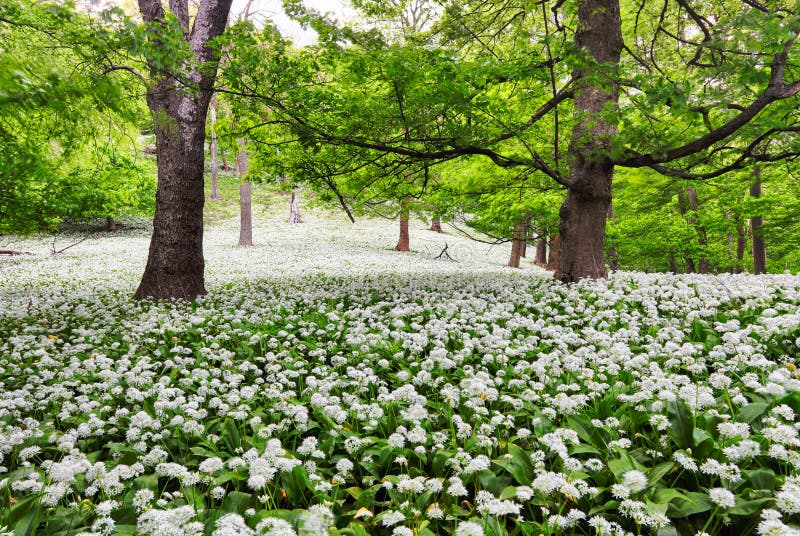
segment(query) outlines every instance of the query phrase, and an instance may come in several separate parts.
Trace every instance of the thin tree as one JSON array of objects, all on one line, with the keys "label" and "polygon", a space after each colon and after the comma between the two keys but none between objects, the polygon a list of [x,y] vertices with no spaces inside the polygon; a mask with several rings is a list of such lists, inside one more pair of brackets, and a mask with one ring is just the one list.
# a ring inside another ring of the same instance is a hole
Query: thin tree
[{"label": "thin tree", "polygon": [[239,138],[237,142],[239,146],[239,150],[236,161],[236,172],[240,182],[240,232],[238,245],[243,246],[252,246],[252,207],[251,184],[248,178],[248,160],[246,148],[246,140]]},{"label": "thin tree", "polygon": [[[754,267],[752,272],[757,275],[767,273],[766,266],[766,251],[765,240],[762,233],[762,229],[764,218],[760,215],[750,218],[750,224],[752,236],[752,254]],[[761,170],[758,165],[753,169],[752,176],[752,181],[750,189],[750,195],[754,200],[758,200],[761,196]]]}]

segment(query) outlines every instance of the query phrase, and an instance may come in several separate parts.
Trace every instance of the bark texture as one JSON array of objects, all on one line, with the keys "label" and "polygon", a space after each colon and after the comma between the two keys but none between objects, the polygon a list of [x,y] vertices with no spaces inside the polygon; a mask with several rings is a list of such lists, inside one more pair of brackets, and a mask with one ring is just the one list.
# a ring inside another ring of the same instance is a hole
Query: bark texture
[{"label": "bark texture", "polygon": [[247,180],[248,166],[248,159],[246,149],[246,142],[243,138],[237,140],[240,149],[236,158],[237,176],[240,181],[240,232],[238,246],[250,246],[253,244],[252,235],[252,212],[251,183]]},{"label": "bark texture", "polygon": [[549,270],[555,270],[558,268],[561,248],[561,240],[560,235],[555,235],[552,239],[550,243],[550,250],[548,260],[546,267]]},{"label": "bark texture", "polygon": [[527,230],[525,221],[521,219],[515,223],[513,233],[511,253],[508,266],[514,268],[519,268],[524,246]]},{"label": "bark texture", "polygon": [[293,190],[291,194],[289,224],[298,224],[302,222],[298,204],[298,197]]},{"label": "bark texture", "polygon": [[536,240],[536,253],[534,262],[538,265],[547,265],[547,243],[546,238],[542,236]]},{"label": "bark texture", "polygon": [[[750,224],[752,236],[753,274],[766,274],[766,253],[765,240],[762,233],[763,217],[759,215],[750,219]],[[752,173],[752,181],[750,189],[750,196],[755,199],[761,198],[761,169],[757,166]]]},{"label": "bark texture", "polygon": [[[208,42],[224,32],[232,0],[202,0],[190,30],[183,8],[186,2],[172,2],[196,61],[182,65],[177,73],[163,73],[163,58],[148,58],[152,81],[147,90],[146,100],[154,121],[158,178],[154,227],[144,274],[135,295],[136,299],[192,299],[204,293],[203,222],[204,188],[203,181],[205,124],[217,69],[218,59]],[[139,0],[139,7],[144,21],[149,23],[148,40],[157,45],[164,43],[160,26],[167,24],[161,0]],[[181,79],[192,86],[193,91],[188,91],[176,81]]]},{"label": "bark texture", "polygon": [[[560,210],[559,233],[561,237],[561,250],[555,278],[567,284],[585,278],[603,278],[607,276],[604,260],[605,226],[609,206],[611,202],[611,184],[614,166],[609,157],[610,140],[617,128],[603,119],[601,111],[618,103],[619,87],[614,81],[613,71],[618,67],[623,43],[621,33],[621,20],[618,0],[584,0],[578,8],[578,28],[576,34],[576,45],[587,51],[596,65],[575,71],[572,76],[577,80],[574,104],[577,125],[573,129],[569,149],[571,163],[567,196]],[[588,81],[589,69],[613,72],[610,77],[593,77]]]},{"label": "bark texture", "polygon": [[398,242],[394,249],[397,251],[410,251],[409,221],[411,200],[409,197],[405,197],[401,200],[400,215],[399,213],[400,227],[400,233]]}]

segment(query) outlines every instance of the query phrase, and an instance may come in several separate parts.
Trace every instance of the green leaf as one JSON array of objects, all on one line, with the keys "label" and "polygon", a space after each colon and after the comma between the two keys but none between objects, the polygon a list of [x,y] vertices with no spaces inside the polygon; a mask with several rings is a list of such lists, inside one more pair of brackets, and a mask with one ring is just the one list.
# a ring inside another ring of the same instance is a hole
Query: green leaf
[{"label": "green leaf", "polygon": [[677,398],[669,402],[668,411],[669,419],[671,423],[669,434],[671,438],[679,448],[691,448],[694,444],[694,423],[691,411],[686,403],[681,398]]},{"label": "green leaf", "polygon": [[694,514],[710,511],[714,507],[707,494],[698,492],[687,492],[684,499],[678,498],[673,499],[670,503],[668,514],[673,511],[677,513],[676,515],[682,517],[687,517]]},{"label": "green leaf", "polygon": [[518,489],[514,486],[508,486],[502,490],[499,496],[500,500],[505,500],[510,499],[515,497]]},{"label": "green leaf", "polygon": [[226,495],[220,508],[223,513],[243,513],[247,508],[253,496],[250,494],[237,491],[233,491]]},{"label": "green leaf", "polygon": [[769,469],[756,469],[758,470],[744,471],[748,478],[755,488],[760,489],[774,490],[776,486],[776,476],[773,470]]},{"label": "green leaf", "polygon": [[775,499],[770,497],[746,501],[740,501],[737,497],[736,505],[732,508],[725,510],[725,512],[731,515],[752,515],[770,506],[774,503]]},{"label": "green leaf", "polygon": [[494,460],[494,463],[504,469],[521,485],[529,485],[532,481],[534,477],[534,469],[529,456],[525,451],[515,444],[509,443],[507,448],[511,458],[510,460],[504,457]]},{"label": "green leaf", "polygon": [[745,406],[738,411],[736,417],[736,421],[750,424],[765,413],[769,408],[770,404],[754,402],[756,403],[751,403]]},{"label": "green leaf", "polygon": [[675,462],[665,462],[660,464],[651,470],[648,475],[648,482],[651,486],[655,484],[661,480],[665,475],[671,472],[675,465]]},{"label": "green leaf", "polygon": [[234,452],[239,447],[241,442],[240,435],[236,422],[232,419],[226,419],[225,424],[225,430],[222,435],[226,445],[230,448],[230,452]]}]

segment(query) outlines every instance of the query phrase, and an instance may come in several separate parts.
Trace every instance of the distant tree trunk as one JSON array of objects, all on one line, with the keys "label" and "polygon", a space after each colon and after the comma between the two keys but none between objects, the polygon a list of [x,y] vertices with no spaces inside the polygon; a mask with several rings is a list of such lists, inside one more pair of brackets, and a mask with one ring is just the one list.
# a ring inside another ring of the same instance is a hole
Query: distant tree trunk
[{"label": "distant tree trunk", "polygon": [[251,185],[247,177],[248,169],[248,160],[246,150],[246,142],[243,138],[237,140],[240,149],[237,155],[236,166],[237,164],[237,175],[240,181],[240,233],[238,245],[243,246],[250,246],[253,244],[252,239],[252,214]]},{"label": "distant tree trunk", "polygon": [[[750,224],[752,236],[752,252],[754,268],[753,273],[758,275],[767,273],[766,266],[766,257],[765,240],[762,233],[763,217],[759,215],[750,219]],[[757,165],[752,172],[752,181],[750,189],[750,196],[754,199],[760,198],[761,194],[761,169]]]},{"label": "distant tree trunk", "polygon": [[298,224],[302,222],[299,210],[297,194],[293,191],[291,193],[289,224]]},{"label": "distant tree trunk", "polygon": [[[702,252],[699,262],[699,273],[704,274],[708,274],[709,268],[708,260],[706,256],[707,236],[705,228],[698,223],[698,208],[699,206],[697,192],[693,186],[689,185],[687,188],[687,193],[689,208],[692,214],[690,222],[695,229],[698,235],[698,243]],[[692,261],[692,267],[694,272],[694,264]]]},{"label": "distant tree trunk", "polygon": [[674,254],[674,251],[671,251],[669,256],[668,259],[668,270],[672,273],[678,273],[678,270],[676,258]]},{"label": "distant tree trunk", "polygon": [[[687,202],[686,191],[681,190],[678,195],[678,206],[679,212],[682,216],[686,216],[688,211]],[[685,268],[685,273],[695,273],[695,264],[693,258],[689,256],[684,256]],[[688,221],[691,223],[691,219]]]},{"label": "distant tree trunk", "polygon": [[535,264],[543,266],[547,264],[547,245],[546,236],[540,235],[536,242]]},{"label": "distant tree trunk", "polygon": [[736,263],[734,269],[734,273],[742,273],[744,269],[743,264],[747,242],[747,238],[745,226],[741,219],[737,216],[736,220],[737,228],[736,251]]},{"label": "distant tree trunk", "polygon": [[443,232],[441,224],[441,220],[439,216],[437,216],[432,219],[430,230],[438,233],[442,233]]},{"label": "distant tree trunk", "polygon": [[515,222],[513,232],[511,253],[508,265],[509,267],[516,268],[520,268],[520,261],[527,231],[526,227],[526,223],[524,219],[520,219]]},{"label": "distant tree trunk", "polygon": [[110,216],[106,218],[106,227],[107,231],[111,232],[115,232],[117,229],[117,224],[114,218]]},{"label": "distant tree trunk", "polygon": [[[606,220],[611,197],[611,184],[614,168],[608,154],[611,139],[617,132],[616,126],[604,119],[603,113],[618,104],[619,86],[610,80],[598,81],[590,74],[598,72],[596,68],[581,67],[572,72],[575,81],[574,113],[577,123],[573,128],[569,147],[570,179],[566,197],[561,207],[559,229],[561,248],[555,278],[566,283],[579,281],[584,278],[603,278],[608,275],[604,264]],[[621,32],[621,16],[618,0],[582,0],[577,11],[577,26],[575,37],[577,48],[585,50],[592,59],[610,70],[614,70],[619,64],[623,44]]]},{"label": "distant tree trunk", "polygon": [[216,98],[213,98],[210,105],[211,125],[211,139],[210,143],[211,161],[211,199],[217,200],[220,199],[218,187],[218,149],[217,136],[215,131],[216,119]]},{"label": "distant tree trunk", "polygon": [[[619,270],[619,259],[618,253],[616,249],[613,244],[608,247],[608,256],[609,266],[610,270],[615,271]],[[613,201],[609,203],[608,210],[608,221],[612,221],[614,217]]]},{"label": "distant tree trunk", "polygon": [[400,233],[398,242],[394,249],[397,251],[410,251],[409,223],[411,196],[406,196],[401,199],[399,216],[400,222]]},{"label": "distant tree trunk", "polygon": [[561,244],[561,239],[560,235],[556,234],[550,241],[550,247],[549,256],[546,268],[550,270],[557,270],[560,260]]},{"label": "distant tree trunk", "polygon": [[[148,57],[152,82],[147,89],[146,100],[154,122],[158,179],[153,230],[146,267],[134,298],[175,299],[192,299],[206,293],[204,281],[203,231],[205,126],[208,109],[216,76],[218,57],[213,47],[208,46],[209,41],[222,34],[225,28],[232,0],[203,0],[199,5],[190,32],[187,1],[176,0],[170,3],[184,30],[185,37],[193,56],[192,61],[183,62],[184,72],[164,74],[161,60],[155,57]],[[163,25],[170,24],[160,0],[138,0],[143,20],[149,24],[146,36],[155,49],[163,49]]]}]

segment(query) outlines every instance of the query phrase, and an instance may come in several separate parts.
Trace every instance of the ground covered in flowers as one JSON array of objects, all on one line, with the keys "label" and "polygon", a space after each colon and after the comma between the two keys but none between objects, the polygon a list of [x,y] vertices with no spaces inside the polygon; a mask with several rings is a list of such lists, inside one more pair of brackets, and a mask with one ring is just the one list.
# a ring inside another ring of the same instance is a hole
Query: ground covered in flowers
[{"label": "ground covered in flowers", "polygon": [[[720,534],[799,534],[800,508],[800,380],[796,366],[800,349],[800,279],[796,276],[682,276],[617,273],[610,280],[565,287],[531,265],[517,272],[503,267],[508,251],[415,229],[410,255],[390,251],[395,230],[391,222],[365,221],[354,227],[310,215],[300,227],[269,220],[256,229],[256,247],[235,249],[235,228],[222,226],[206,232],[209,295],[192,304],[135,303],[129,298],[143,267],[147,238],[141,231],[90,240],[58,256],[40,255],[0,260],[0,523],[15,534],[290,535],[359,535]],[[42,253],[50,242],[32,240],[14,246]],[[456,262],[433,259],[446,242]]]}]

